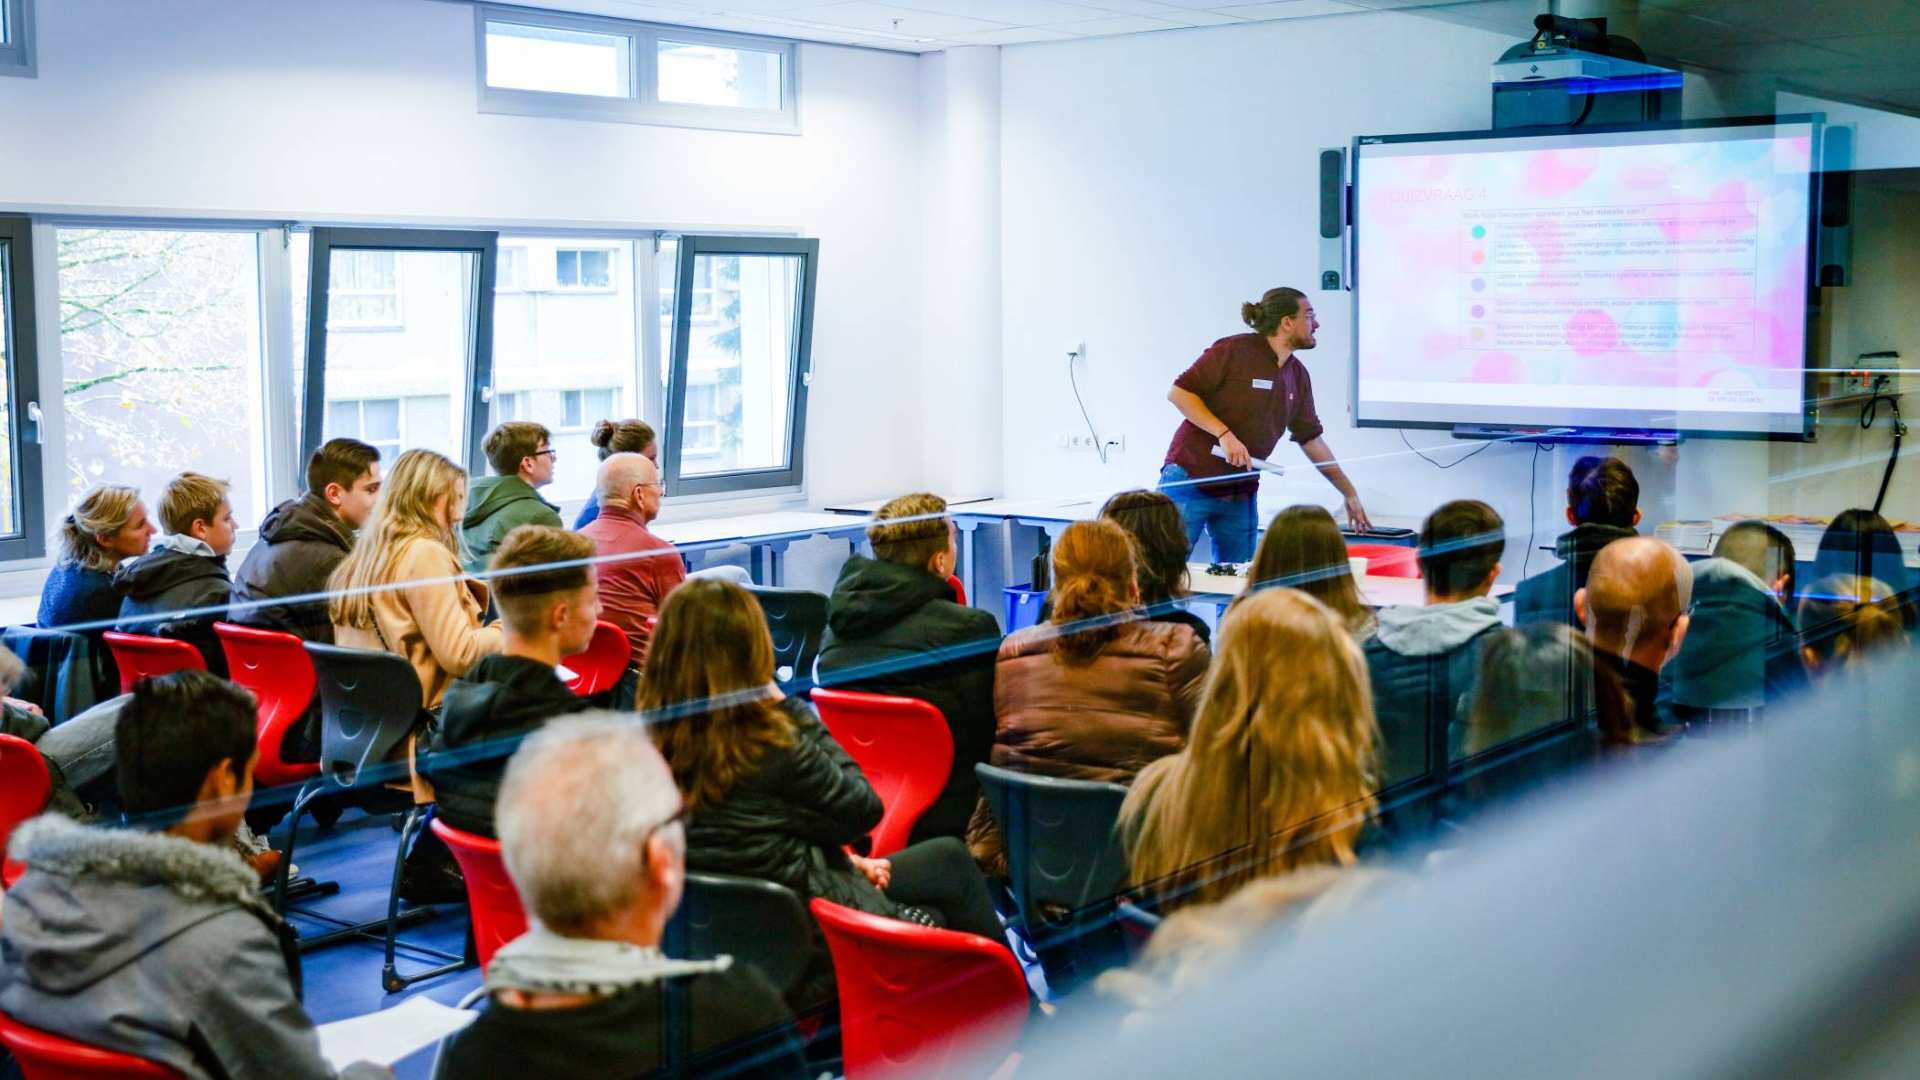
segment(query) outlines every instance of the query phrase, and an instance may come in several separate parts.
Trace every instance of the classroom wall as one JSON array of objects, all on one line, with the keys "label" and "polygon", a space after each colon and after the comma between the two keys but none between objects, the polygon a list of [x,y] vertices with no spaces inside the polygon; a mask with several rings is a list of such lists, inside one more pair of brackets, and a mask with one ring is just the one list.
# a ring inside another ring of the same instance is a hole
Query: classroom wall
[{"label": "classroom wall", "polygon": [[809,438],[809,494],[819,500],[862,497],[919,483],[918,456],[875,452],[876,447],[914,445],[922,428],[917,412],[894,407],[920,397],[920,205],[917,157],[917,60],[904,54],[806,44],[799,48],[802,135],[780,136],[482,114],[477,111],[473,15],[470,6],[429,0],[184,0],[148,4],[121,0],[45,0],[37,6],[39,78],[0,80],[0,210],[25,208],[335,220],[792,229],[821,240]]}]

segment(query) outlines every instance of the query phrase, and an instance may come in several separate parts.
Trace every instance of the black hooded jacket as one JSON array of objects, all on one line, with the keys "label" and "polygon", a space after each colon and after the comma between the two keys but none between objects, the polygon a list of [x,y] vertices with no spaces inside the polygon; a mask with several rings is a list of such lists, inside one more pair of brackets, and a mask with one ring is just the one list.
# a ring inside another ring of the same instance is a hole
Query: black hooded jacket
[{"label": "black hooded jacket", "polygon": [[[262,521],[257,544],[249,551],[234,577],[233,597],[236,602],[257,602],[325,592],[330,575],[352,550],[353,538],[346,525],[323,499],[310,493],[275,506]],[[333,644],[333,631],[325,600],[300,603],[271,604],[235,612],[234,622],[291,633],[307,641]]]},{"label": "black hooded jacket", "polygon": [[995,735],[994,681],[1000,629],[991,613],[957,605],[949,583],[925,571],[855,555],[844,564],[831,598],[827,633],[818,664],[822,686],[908,697],[926,701],[940,709],[953,737],[953,767],[942,794],[916,824],[909,842],[944,836],[963,837],[979,794],[974,765],[988,760]]},{"label": "black hooded jacket", "polygon": [[223,606],[230,600],[231,584],[224,556],[192,554],[164,546],[117,566],[113,578],[114,588],[122,597],[117,630],[128,633],[183,640],[197,646],[210,672],[225,678],[229,672],[224,653],[212,626],[226,617],[223,610],[174,619],[130,621],[136,617]]},{"label": "black hooded jacket", "polygon": [[495,837],[494,809],[507,761],[522,740],[552,718],[593,707],[591,702],[570,692],[549,665],[528,658],[496,654],[486,656],[464,676],[454,681],[445,693],[439,726],[423,769],[434,785],[439,815],[452,827],[486,837]]},{"label": "black hooded jacket", "polygon": [[1554,552],[1562,561],[1559,565],[1521,581],[1515,589],[1515,625],[1524,625],[1537,622],[1556,622],[1568,625],[1577,625],[1573,604],[1573,594],[1585,586],[1591,565],[1601,549],[1614,541],[1639,535],[1634,529],[1596,523],[1583,523],[1558,538]]}]

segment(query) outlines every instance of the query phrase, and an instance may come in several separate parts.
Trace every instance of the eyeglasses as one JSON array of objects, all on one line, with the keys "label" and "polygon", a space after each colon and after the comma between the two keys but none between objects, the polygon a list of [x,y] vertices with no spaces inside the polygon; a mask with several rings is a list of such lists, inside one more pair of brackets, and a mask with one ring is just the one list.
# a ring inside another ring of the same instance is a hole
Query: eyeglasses
[{"label": "eyeglasses", "polygon": [[543,456],[549,456],[557,461],[557,450],[550,448],[539,450],[530,456],[536,457]]}]

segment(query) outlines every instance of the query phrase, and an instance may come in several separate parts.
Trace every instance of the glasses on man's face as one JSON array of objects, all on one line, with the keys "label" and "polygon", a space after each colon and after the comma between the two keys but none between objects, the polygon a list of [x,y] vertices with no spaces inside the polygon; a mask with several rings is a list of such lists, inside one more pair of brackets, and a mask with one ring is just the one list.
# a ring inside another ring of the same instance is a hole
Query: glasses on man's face
[{"label": "glasses on man's face", "polygon": [[557,462],[557,450],[550,448],[544,448],[535,452],[532,456],[538,457],[541,456],[548,456]]}]

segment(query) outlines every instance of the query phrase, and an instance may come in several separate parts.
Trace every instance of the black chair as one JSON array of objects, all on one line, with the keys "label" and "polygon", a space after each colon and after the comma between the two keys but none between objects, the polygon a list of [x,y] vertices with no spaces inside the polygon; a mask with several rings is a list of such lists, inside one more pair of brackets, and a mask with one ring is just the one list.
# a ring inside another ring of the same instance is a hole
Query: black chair
[{"label": "black chair", "polygon": [[813,922],[804,905],[792,891],[774,882],[736,876],[688,872],[682,902],[665,930],[666,952],[678,958],[709,958],[723,953],[759,969],[776,989],[784,995],[807,969],[813,947]]},{"label": "black chair", "polygon": [[978,763],[975,768],[987,805],[1004,838],[1014,903],[1024,936],[1042,962],[1051,988],[1066,991],[1121,958],[1120,938],[1115,926],[1115,909],[1128,878],[1128,864],[1114,829],[1127,789],[1122,785],[1030,775]]},{"label": "black chair", "polygon": [[448,962],[414,974],[400,975],[395,958],[398,929],[431,919],[434,909],[422,907],[400,912],[398,892],[405,856],[415,837],[425,829],[432,808],[415,805],[410,792],[384,790],[382,784],[407,781],[410,772],[403,748],[409,734],[417,729],[422,692],[416,673],[404,658],[383,652],[309,643],[305,646],[315,668],[322,707],[321,776],[303,785],[288,819],[277,897],[284,897],[288,868],[292,865],[298,822],[315,798],[323,794],[353,795],[355,802],[373,812],[405,812],[394,860],[386,918],[353,924],[305,911],[307,916],[334,924],[336,929],[300,939],[302,952],[379,932],[384,940],[383,986],[388,992],[471,965],[472,959],[410,944],[408,948]]},{"label": "black chair", "polygon": [[92,634],[40,628],[32,623],[0,630],[0,643],[17,655],[29,672],[22,685],[13,688],[13,695],[38,704],[51,724],[58,725],[101,702],[119,695],[119,676],[112,655],[100,639],[98,630]]},{"label": "black chair", "polygon": [[787,692],[803,692],[814,687],[814,663],[820,648],[827,622],[829,598],[824,594],[802,589],[750,585],[745,587],[760,603],[769,625],[776,657],[776,679]]}]

